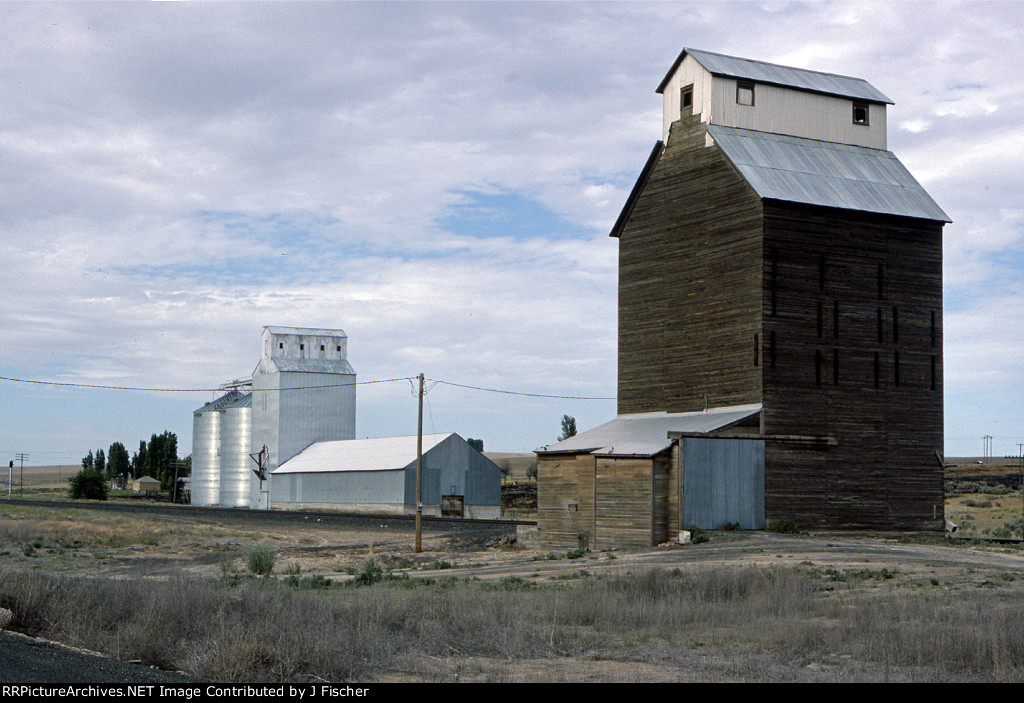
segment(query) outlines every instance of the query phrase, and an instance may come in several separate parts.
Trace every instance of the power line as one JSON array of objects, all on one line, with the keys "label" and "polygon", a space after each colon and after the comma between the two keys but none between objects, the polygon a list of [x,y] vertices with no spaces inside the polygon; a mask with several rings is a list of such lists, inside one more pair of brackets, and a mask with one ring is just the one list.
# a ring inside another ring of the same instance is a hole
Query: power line
[{"label": "power line", "polygon": [[[222,392],[224,388],[168,388],[123,386],[32,380],[0,376],[0,380],[9,382],[63,387],[138,392],[186,393],[205,392]],[[470,390],[528,397],[573,400],[615,400],[615,397],[593,397],[535,393],[475,386],[441,380],[431,379],[434,385],[441,384]],[[417,377],[399,377],[396,378],[336,384],[326,384],[274,389],[284,391],[315,389],[407,381],[415,381]]]},{"label": "power line", "polygon": [[531,397],[560,399],[575,400],[616,400],[616,397],[596,397],[574,396],[545,394],[522,392],[473,386],[440,380],[434,380],[438,383],[461,388],[495,393]]},{"label": "power line", "polygon": [[[0,380],[19,383],[79,388],[125,391],[148,392],[179,392],[183,393],[204,392],[219,392],[225,390],[221,388],[172,388],[138,387],[90,384],[32,380],[0,376]],[[299,390],[374,384],[408,380],[406,377],[398,378],[337,384],[328,384],[278,389],[274,390]]]}]

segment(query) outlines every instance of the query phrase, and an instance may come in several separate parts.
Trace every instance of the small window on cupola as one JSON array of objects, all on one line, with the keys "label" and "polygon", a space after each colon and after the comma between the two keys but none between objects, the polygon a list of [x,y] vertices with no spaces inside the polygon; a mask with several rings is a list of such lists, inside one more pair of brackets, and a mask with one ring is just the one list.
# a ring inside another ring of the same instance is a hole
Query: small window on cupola
[{"label": "small window on cupola", "polygon": [[693,98],[693,85],[689,85],[681,89],[681,106],[683,114],[692,114]]},{"label": "small window on cupola", "polygon": [[737,89],[736,100],[737,104],[749,106],[754,106],[755,102],[754,87],[754,82],[740,81],[737,84]]},{"label": "small window on cupola", "polygon": [[869,106],[867,103],[855,102],[853,104],[853,124],[869,126]]}]

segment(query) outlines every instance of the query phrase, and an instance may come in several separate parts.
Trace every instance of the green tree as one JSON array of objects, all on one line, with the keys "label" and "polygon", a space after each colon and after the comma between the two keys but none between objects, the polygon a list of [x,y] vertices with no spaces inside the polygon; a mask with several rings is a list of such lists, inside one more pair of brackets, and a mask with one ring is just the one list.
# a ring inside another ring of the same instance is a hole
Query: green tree
[{"label": "green tree", "polygon": [[84,499],[107,500],[107,484],[103,475],[93,467],[83,468],[80,472],[68,479],[70,486],[69,494],[72,499]]},{"label": "green tree", "polygon": [[118,475],[129,473],[129,465],[130,461],[128,453],[124,445],[119,442],[114,442],[109,448],[107,455],[107,468],[106,473],[108,478]]},{"label": "green tree", "polygon": [[562,441],[576,435],[577,433],[575,418],[564,414],[561,423],[562,434],[558,439],[558,441]]},{"label": "green tree", "polygon": [[470,438],[466,440],[467,444],[468,444],[479,452],[483,452],[484,443],[482,439],[476,439]]},{"label": "green tree", "polygon": [[132,464],[132,478],[140,478],[149,473],[149,462],[147,442],[141,439],[138,452],[134,454]]},{"label": "green tree", "polygon": [[83,469],[92,469],[94,465],[94,455],[91,449],[88,454],[82,459],[82,465]]},{"label": "green tree", "polygon": [[106,458],[103,449],[98,449],[95,455],[94,467],[96,471],[102,475],[106,476]]}]

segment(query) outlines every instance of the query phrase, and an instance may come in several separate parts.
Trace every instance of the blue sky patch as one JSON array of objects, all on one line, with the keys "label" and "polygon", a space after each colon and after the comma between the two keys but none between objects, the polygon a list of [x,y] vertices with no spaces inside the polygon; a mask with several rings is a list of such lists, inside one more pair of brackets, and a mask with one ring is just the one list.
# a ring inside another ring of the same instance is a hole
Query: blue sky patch
[{"label": "blue sky patch", "polygon": [[467,200],[452,207],[450,214],[439,221],[439,225],[448,231],[458,235],[477,238],[506,237],[522,240],[538,237],[560,239],[586,236],[587,232],[581,227],[573,224],[535,200],[513,193],[492,194],[466,191],[459,191]]}]

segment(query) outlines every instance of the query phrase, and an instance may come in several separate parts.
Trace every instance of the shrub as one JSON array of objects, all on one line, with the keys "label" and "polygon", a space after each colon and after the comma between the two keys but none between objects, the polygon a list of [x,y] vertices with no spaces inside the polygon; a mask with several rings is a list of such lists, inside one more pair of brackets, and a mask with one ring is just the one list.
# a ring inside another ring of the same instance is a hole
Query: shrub
[{"label": "shrub", "polygon": [[248,568],[251,573],[262,576],[267,576],[271,574],[273,570],[275,562],[275,554],[269,547],[259,544],[250,549],[245,556],[245,561]]},{"label": "shrub", "polygon": [[799,529],[794,521],[787,519],[777,519],[768,523],[766,530],[769,532],[780,534],[791,534],[795,535],[800,533]]},{"label": "shrub", "polygon": [[364,564],[362,571],[355,575],[353,582],[356,586],[364,586],[376,584],[384,580],[384,573],[382,568],[374,559],[369,559]]},{"label": "shrub", "polygon": [[72,499],[84,499],[107,500],[107,484],[102,474],[95,470],[86,468],[68,479],[70,486],[69,494]]}]

